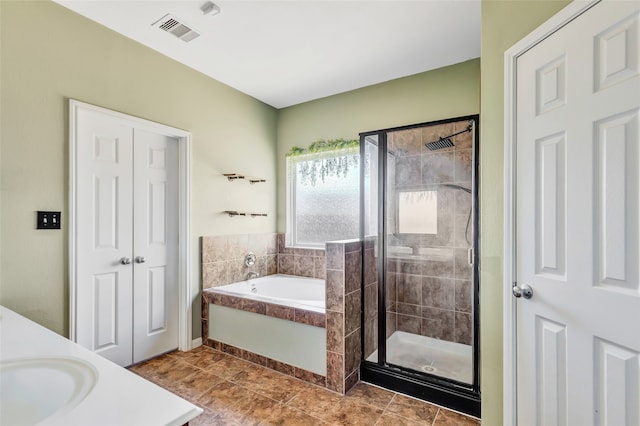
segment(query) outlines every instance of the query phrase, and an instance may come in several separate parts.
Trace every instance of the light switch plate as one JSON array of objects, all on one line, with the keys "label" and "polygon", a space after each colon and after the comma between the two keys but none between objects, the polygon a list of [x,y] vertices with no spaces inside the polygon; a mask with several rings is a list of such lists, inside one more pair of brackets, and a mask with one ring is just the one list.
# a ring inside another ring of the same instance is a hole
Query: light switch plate
[{"label": "light switch plate", "polygon": [[37,229],[61,229],[61,212],[57,211],[37,211]]}]

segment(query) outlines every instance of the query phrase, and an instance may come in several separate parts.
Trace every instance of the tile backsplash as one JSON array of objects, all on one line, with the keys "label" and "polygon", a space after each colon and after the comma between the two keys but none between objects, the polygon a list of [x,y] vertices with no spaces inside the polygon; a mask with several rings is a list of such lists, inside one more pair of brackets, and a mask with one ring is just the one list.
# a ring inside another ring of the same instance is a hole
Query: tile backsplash
[{"label": "tile backsplash", "polygon": [[[245,280],[248,272],[254,272],[262,276],[279,273],[324,279],[326,267],[325,249],[311,249],[289,248],[285,247],[284,234],[266,233],[268,234],[251,234],[208,236],[201,237],[201,250],[202,288],[207,289]],[[252,266],[246,266],[244,259],[249,252],[256,254],[256,263]]]}]

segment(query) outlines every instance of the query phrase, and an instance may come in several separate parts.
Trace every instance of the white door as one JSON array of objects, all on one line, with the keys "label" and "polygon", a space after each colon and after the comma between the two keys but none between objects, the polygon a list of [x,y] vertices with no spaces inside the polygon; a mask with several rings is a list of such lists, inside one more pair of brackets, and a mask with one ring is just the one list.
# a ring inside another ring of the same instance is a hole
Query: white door
[{"label": "white door", "polygon": [[133,128],[119,123],[100,114],[79,109],[77,124],[77,172],[78,178],[76,212],[77,241],[76,342],[120,365],[129,365],[132,359],[133,278],[130,260],[133,250],[133,216],[133,183],[132,166]]},{"label": "white door", "polygon": [[534,293],[530,299],[520,298],[517,302],[517,425],[581,425],[638,426],[640,422],[640,288],[639,284],[640,190],[639,112],[640,108],[640,2],[603,1],[589,9],[518,58],[517,62],[516,125],[516,277],[518,286],[529,285]]},{"label": "white door", "polygon": [[178,344],[178,272],[177,268],[178,248],[178,238],[177,225],[178,221],[177,182],[178,157],[177,140],[164,135],[136,129],[134,133],[134,208],[133,251],[134,255],[133,330],[134,343],[133,348],[133,364],[176,348]]},{"label": "white door", "polygon": [[76,342],[121,365],[126,366],[178,347],[178,285],[177,143],[177,139],[135,128],[119,119],[95,111],[79,110],[77,120],[76,270]]}]

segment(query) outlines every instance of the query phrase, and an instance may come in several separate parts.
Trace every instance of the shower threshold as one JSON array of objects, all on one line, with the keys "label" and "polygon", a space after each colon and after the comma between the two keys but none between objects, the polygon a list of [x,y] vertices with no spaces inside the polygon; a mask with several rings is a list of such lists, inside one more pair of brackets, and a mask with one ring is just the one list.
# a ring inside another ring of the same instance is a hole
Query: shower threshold
[{"label": "shower threshold", "polygon": [[[468,345],[446,341],[396,330],[387,340],[386,346],[387,352],[386,359],[387,363],[418,371],[423,372],[466,383],[471,384],[473,379],[473,373],[472,346]],[[377,349],[366,360],[372,362],[378,362]]]}]

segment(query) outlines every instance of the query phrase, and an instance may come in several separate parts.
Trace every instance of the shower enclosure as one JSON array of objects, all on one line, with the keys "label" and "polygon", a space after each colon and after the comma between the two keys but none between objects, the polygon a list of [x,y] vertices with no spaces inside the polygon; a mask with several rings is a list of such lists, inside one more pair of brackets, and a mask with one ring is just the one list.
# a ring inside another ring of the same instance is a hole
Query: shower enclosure
[{"label": "shower enclosure", "polygon": [[478,116],[474,115],[397,128],[361,133],[361,236],[363,240],[362,358],[361,379],[476,416],[480,416],[479,374],[478,249],[478,213],[477,183]]}]

